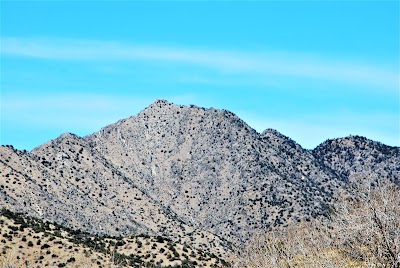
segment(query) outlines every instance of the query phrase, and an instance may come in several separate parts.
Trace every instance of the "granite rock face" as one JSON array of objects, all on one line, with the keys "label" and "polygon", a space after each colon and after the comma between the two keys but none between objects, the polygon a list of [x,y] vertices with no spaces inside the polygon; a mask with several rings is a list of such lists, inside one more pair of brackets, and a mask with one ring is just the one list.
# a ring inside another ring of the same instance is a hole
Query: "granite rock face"
[{"label": "granite rock face", "polygon": [[18,151],[9,146],[0,146],[0,205],[12,211],[25,212],[33,216],[96,234],[121,235],[146,233],[180,239],[200,248],[223,252],[236,245],[241,245],[253,234],[269,228],[281,227],[301,221],[308,221],[326,214],[331,204],[343,194],[347,194],[347,182],[354,178],[383,178],[399,183],[400,152],[398,147],[391,147],[359,137],[350,137],[325,142],[312,151],[303,149],[300,145],[275,130],[269,129],[259,134],[230,111],[175,105],[164,100],[158,100],[137,115],[105,127],[98,132],[82,138],[72,134],[65,134],[28,152]]}]

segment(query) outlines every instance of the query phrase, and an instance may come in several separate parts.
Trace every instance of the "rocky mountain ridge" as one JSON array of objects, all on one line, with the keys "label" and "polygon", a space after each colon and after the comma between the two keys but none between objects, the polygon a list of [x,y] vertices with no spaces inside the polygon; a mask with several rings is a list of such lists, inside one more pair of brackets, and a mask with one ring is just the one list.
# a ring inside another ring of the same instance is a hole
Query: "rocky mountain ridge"
[{"label": "rocky mountain ridge", "polygon": [[269,228],[283,227],[301,221],[309,221],[327,214],[330,204],[347,193],[347,183],[353,179],[385,179],[398,183],[400,176],[400,155],[398,147],[391,147],[361,137],[350,137],[326,141],[313,150],[306,150],[289,138],[272,129],[258,133],[230,111],[175,105],[164,100],[158,100],[137,115],[117,122],[83,138],[67,133],[28,152],[19,151],[5,146],[0,146],[0,206],[16,212],[24,212],[32,216],[55,222],[73,229],[79,229],[96,234],[115,235],[145,234],[158,235],[181,240],[201,249],[206,249],[222,256],[238,245],[243,245],[251,235]]},{"label": "rocky mountain ridge", "polygon": [[393,147],[377,142],[368,139],[360,136],[350,136],[344,138],[328,140],[315,148],[312,152],[315,157],[321,159],[325,165],[336,171],[339,176],[349,181],[356,180],[362,180],[366,178],[376,181],[383,180],[389,180],[396,184],[400,184],[400,147]]}]

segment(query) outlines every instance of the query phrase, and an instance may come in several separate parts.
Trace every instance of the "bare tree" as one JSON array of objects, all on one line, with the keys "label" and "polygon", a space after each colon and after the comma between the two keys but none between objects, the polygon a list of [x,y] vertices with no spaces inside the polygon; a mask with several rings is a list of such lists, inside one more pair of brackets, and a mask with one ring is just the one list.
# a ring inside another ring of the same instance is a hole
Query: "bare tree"
[{"label": "bare tree", "polygon": [[235,265],[237,267],[266,268],[310,267],[333,268],[346,267],[347,263],[342,257],[337,250],[331,237],[330,230],[326,227],[316,222],[312,223],[304,223],[290,226],[284,229],[272,231],[254,236],[246,248],[242,253]]},{"label": "bare tree", "polygon": [[400,187],[387,181],[383,183],[372,183],[368,181],[363,183],[354,183],[353,190],[357,193],[356,198],[348,199],[336,205],[336,212],[332,220],[338,242],[343,251],[353,258],[361,260],[366,263],[376,266],[381,267],[400,268]]}]

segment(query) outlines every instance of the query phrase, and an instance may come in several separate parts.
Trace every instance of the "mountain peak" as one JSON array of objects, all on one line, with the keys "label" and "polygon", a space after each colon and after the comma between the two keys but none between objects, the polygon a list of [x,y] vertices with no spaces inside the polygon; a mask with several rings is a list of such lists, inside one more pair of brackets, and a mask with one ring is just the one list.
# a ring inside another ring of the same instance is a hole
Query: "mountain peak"
[{"label": "mountain peak", "polygon": [[261,135],[265,135],[272,134],[278,136],[283,136],[283,134],[282,134],[278,131],[274,129],[270,128],[266,129],[261,133]]},{"label": "mountain peak", "polygon": [[79,136],[75,134],[68,132],[62,134],[55,139],[49,141],[39,146],[34,148],[31,152],[33,153],[37,152],[41,150],[48,150],[45,148],[54,146],[57,144],[58,147],[61,144],[65,144],[63,145],[69,146],[70,143],[85,143],[86,141]]},{"label": "mountain peak", "polygon": [[150,108],[161,108],[166,106],[170,106],[174,104],[172,103],[171,103],[164,99],[157,99],[156,101],[151,104],[151,105],[147,107]]},{"label": "mountain peak", "polygon": [[66,132],[62,134],[56,139],[73,139],[80,138],[80,137],[73,133],[67,132]]},{"label": "mountain peak", "polygon": [[393,150],[394,151],[399,151],[400,148],[395,146],[389,146],[377,141],[372,140],[362,136],[355,135],[351,135],[349,136],[343,137],[341,138],[329,139],[319,145],[316,149],[318,148],[339,147],[343,149],[347,149],[356,148],[361,149],[368,148],[374,148],[381,151]]},{"label": "mountain peak", "polygon": [[282,142],[285,142],[283,141],[294,143],[294,141],[290,138],[284,135],[278,131],[274,129],[270,128],[269,128],[265,130],[261,133],[262,138],[263,137],[266,138],[271,138],[278,139]]}]

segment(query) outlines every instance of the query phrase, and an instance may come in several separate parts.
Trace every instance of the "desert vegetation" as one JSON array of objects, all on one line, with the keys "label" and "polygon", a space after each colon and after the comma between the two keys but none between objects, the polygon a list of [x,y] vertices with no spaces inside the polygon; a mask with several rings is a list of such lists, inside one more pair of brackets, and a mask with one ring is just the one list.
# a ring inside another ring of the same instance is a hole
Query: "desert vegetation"
[{"label": "desert vegetation", "polygon": [[400,186],[390,183],[374,183],[370,182],[352,183],[352,190],[358,193],[356,197],[345,197],[342,201],[338,201],[331,212],[328,220],[316,221],[294,225],[277,230],[273,230],[260,234],[254,235],[245,250],[239,254],[239,258],[235,263],[235,267],[245,267],[249,268],[262,267],[344,267],[385,267],[396,268],[400,267]]},{"label": "desert vegetation", "polygon": [[181,243],[162,236],[153,236],[143,235],[124,237],[115,237],[97,236],[79,231],[69,229],[57,224],[43,221],[39,219],[33,218],[21,213],[14,213],[3,208],[0,212],[0,268],[33,267],[75,267],[80,268],[101,267],[106,268],[131,267],[226,267],[226,262],[211,253],[194,248],[185,243]]}]

